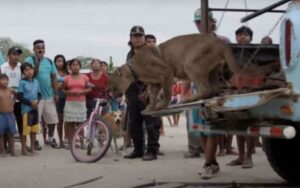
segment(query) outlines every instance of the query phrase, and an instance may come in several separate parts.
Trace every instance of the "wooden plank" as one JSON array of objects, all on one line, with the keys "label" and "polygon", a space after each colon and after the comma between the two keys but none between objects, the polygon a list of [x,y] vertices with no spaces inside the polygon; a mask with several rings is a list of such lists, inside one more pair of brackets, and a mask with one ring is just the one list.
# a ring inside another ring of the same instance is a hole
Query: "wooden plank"
[{"label": "wooden plank", "polygon": [[190,110],[198,107],[206,101],[204,100],[200,100],[193,102],[189,103],[179,104],[168,106],[167,108],[155,111],[143,112],[141,113],[144,115],[160,116],[171,115],[177,113],[181,113],[179,112]]}]

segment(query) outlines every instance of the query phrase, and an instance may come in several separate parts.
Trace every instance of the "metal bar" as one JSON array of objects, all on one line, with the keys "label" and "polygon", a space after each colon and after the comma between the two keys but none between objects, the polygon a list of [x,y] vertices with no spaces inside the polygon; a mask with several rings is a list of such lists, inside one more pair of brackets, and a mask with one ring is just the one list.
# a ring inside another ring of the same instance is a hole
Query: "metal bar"
[{"label": "metal bar", "polygon": [[273,126],[255,126],[241,127],[235,128],[231,127],[227,129],[215,126],[202,125],[198,124],[194,124],[192,127],[192,132],[203,132],[219,134],[233,134],[245,136],[255,136],[255,137],[259,136],[266,137],[279,138],[286,139],[290,139],[294,138],[296,134],[296,130],[293,126],[283,125],[277,126],[279,125]]},{"label": "metal bar", "polygon": [[282,5],[291,1],[292,0],[282,0],[278,2],[264,8],[249,15],[248,15],[241,19],[241,22],[245,22],[250,20],[256,17],[269,11]]},{"label": "metal bar", "polygon": [[200,33],[208,33],[208,0],[201,0],[201,21],[200,25],[201,23]]},{"label": "metal bar", "polygon": [[[226,8],[227,9],[219,8],[211,8],[208,10],[215,11],[220,11],[224,12],[222,11],[235,12],[256,12],[260,10],[258,9],[240,9]],[[266,12],[277,13],[284,13],[287,11],[283,10],[271,10]]]}]

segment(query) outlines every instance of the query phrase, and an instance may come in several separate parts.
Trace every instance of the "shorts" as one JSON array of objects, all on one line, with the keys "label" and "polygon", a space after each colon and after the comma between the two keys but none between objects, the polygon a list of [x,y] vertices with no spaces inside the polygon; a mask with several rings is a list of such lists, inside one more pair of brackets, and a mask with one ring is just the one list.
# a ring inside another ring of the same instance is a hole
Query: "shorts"
[{"label": "shorts", "polygon": [[24,113],[22,117],[23,117],[23,136],[26,136],[30,134],[31,133],[38,133],[39,131],[39,126],[38,115],[38,111],[36,110],[32,110],[32,111]]},{"label": "shorts", "polygon": [[119,103],[114,100],[111,100],[110,103],[110,111],[114,112],[119,110],[119,105],[120,107]]},{"label": "shorts", "polygon": [[63,98],[59,98],[59,99],[56,103],[56,108],[58,116],[59,115],[63,115],[64,106],[65,106],[66,99],[64,96]]},{"label": "shorts", "polygon": [[74,101],[66,101],[65,107],[64,110],[64,122],[74,122],[81,123],[85,121],[86,119],[87,112],[86,103],[85,101],[78,101],[80,102]]},{"label": "shorts", "polygon": [[[193,130],[192,129],[192,126],[195,124],[197,124],[201,126],[205,125],[206,126],[210,126],[205,120],[200,117],[200,109],[192,109],[191,111],[187,111],[189,112],[187,116],[189,116],[186,118],[189,118],[190,122],[188,126],[189,126],[189,131]],[[194,132],[192,133],[196,136],[210,136],[214,135],[212,133],[204,132]]]},{"label": "shorts", "polygon": [[0,135],[2,135],[7,134],[12,135],[16,134],[15,120],[13,113],[0,113]]},{"label": "shorts", "polygon": [[175,98],[171,100],[170,105],[174,105],[178,103],[178,100]]},{"label": "shorts", "polygon": [[46,124],[56,124],[58,123],[58,119],[56,107],[53,96],[52,98],[48,99],[44,99],[40,100],[39,104],[38,105],[38,119],[40,123],[42,119],[43,119]]}]

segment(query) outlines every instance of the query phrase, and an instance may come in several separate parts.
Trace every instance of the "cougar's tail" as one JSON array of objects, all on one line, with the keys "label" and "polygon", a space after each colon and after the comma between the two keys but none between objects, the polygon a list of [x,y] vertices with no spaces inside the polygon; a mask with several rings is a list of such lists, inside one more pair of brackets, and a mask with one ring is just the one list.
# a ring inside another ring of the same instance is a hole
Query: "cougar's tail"
[{"label": "cougar's tail", "polygon": [[234,55],[231,48],[228,46],[224,46],[223,50],[223,54],[224,58],[228,64],[229,68],[236,74],[241,75],[248,77],[252,77],[263,76],[265,75],[269,68],[262,68],[264,69],[258,68],[249,68],[241,69],[238,64]]},{"label": "cougar's tail", "polygon": [[235,57],[233,53],[231,48],[225,44],[225,46],[223,48],[223,56],[232,72],[236,73],[237,74],[241,74],[241,70],[238,65]]}]

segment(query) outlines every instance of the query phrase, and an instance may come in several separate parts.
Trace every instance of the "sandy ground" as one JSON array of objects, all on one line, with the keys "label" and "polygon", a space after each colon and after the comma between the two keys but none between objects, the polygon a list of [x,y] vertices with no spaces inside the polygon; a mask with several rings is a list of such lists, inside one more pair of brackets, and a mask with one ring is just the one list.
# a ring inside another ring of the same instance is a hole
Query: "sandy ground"
[{"label": "sandy ground", "polygon": [[[179,182],[199,183],[200,182],[230,182],[234,181],[238,182],[261,183],[278,183],[283,181],[270,167],[261,148],[257,148],[253,158],[255,167],[251,169],[241,169],[241,167],[229,167],[225,164],[236,157],[232,156],[226,156],[218,158],[221,170],[212,180],[202,180],[198,174],[204,163],[203,157],[195,159],[184,159],[183,156],[187,149],[187,135],[184,116],[181,116],[179,127],[171,127],[164,117],[165,127],[165,135],[160,138],[161,149],[165,154],[165,156],[159,156],[158,160],[144,162],[140,159],[129,160],[123,159],[122,154],[118,155],[110,149],[104,158],[95,163],[89,164],[79,163],[74,161],[69,150],[61,149],[53,149],[45,145],[42,151],[38,152],[38,156],[30,157],[20,156],[20,145],[18,142],[16,151],[18,156],[0,158],[0,188],[42,188],[84,187],[91,188],[103,188],[132,187],[155,182],[171,182],[164,185],[158,185],[155,187],[176,187]],[[130,148],[125,152],[130,153]],[[118,140],[120,144],[121,146],[121,140]]]}]

